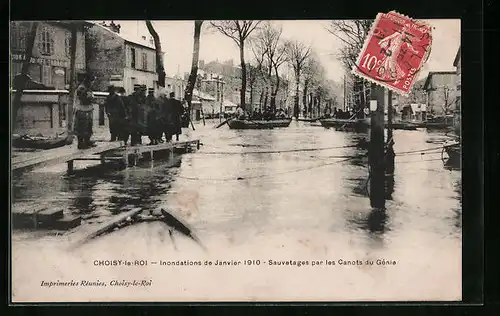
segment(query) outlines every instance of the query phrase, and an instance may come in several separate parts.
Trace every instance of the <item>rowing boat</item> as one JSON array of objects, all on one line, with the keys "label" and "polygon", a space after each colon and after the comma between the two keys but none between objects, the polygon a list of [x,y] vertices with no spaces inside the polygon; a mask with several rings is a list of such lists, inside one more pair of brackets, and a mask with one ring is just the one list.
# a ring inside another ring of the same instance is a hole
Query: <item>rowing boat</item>
[{"label": "rowing boat", "polygon": [[369,119],[341,119],[332,118],[328,119],[321,119],[320,122],[323,127],[339,127],[343,126],[364,125],[369,125]]},{"label": "rowing boat", "polygon": [[73,140],[73,137],[67,134],[54,138],[34,136],[30,136],[26,135],[20,136],[15,135],[12,140],[12,147],[19,148],[45,149],[51,149],[60,147],[71,144]]},{"label": "rowing boat", "polygon": [[264,129],[281,128],[288,127],[290,124],[292,119],[288,119],[266,120],[244,120],[234,119],[227,122],[227,123],[231,129]]}]

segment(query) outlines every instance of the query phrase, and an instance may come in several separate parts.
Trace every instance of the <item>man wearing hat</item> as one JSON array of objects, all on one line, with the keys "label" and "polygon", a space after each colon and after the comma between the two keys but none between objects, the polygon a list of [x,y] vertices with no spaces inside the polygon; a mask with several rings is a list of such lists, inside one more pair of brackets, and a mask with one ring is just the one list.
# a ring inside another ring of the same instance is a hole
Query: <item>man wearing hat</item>
[{"label": "man wearing hat", "polygon": [[179,141],[179,136],[182,132],[181,127],[181,118],[184,111],[184,108],[180,100],[175,99],[175,94],[174,92],[170,92],[168,101],[170,106],[169,107],[171,113],[170,114],[170,119],[169,121],[171,130],[170,133],[170,138],[174,135],[176,135],[176,140]]},{"label": "man wearing hat", "polygon": [[128,126],[128,130],[131,137],[131,147],[142,143],[141,140],[141,135],[143,124],[141,117],[141,105],[145,104],[146,90],[145,86],[138,85],[134,85],[134,92],[127,98],[128,100],[127,104],[129,117]]},{"label": "man wearing hat", "polygon": [[147,133],[149,137],[150,141],[150,145],[155,145],[159,143],[161,138],[161,128],[160,115],[161,115],[160,111],[159,100],[157,100],[154,94],[154,88],[148,88],[148,95],[146,98],[146,105],[148,113],[147,116]]},{"label": "man wearing hat", "polygon": [[75,117],[74,130],[78,140],[78,149],[85,149],[97,146],[92,142],[90,141],[93,131],[92,129],[93,125],[93,110],[94,96],[91,87],[94,78],[88,74],[79,74],[77,79],[81,82],[76,91],[75,106]]},{"label": "man wearing hat", "polygon": [[105,111],[108,117],[109,121],[109,125],[111,137],[110,141],[116,141],[120,138],[123,133],[121,130],[125,123],[126,112],[125,107],[122,100],[120,96],[116,93],[117,89],[115,86],[111,85],[108,88],[108,95],[105,102]]}]

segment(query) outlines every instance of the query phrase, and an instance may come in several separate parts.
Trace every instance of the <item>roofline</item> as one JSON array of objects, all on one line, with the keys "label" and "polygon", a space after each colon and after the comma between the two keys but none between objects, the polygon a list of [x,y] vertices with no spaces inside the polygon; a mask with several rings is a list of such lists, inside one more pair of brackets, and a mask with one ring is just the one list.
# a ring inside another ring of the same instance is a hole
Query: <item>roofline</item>
[{"label": "roofline", "polygon": [[428,90],[427,88],[430,82],[432,76],[436,74],[445,74],[454,75],[457,73],[454,71],[438,71],[432,72],[433,71],[429,72],[427,77],[423,86],[423,89],[427,91]]},{"label": "roofline", "polygon": [[453,66],[457,67],[459,59],[460,59],[461,53],[461,45],[460,45],[457,51],[453,64]]},{"label": "roofline", "polygon": [[[124,41],[125,43],[129,43],[146,48],[153,51],[157,51],[156,50],[155,48],[152,48],[144,44],[135,42],[130,40],[124,39],[126,38],[121,37]],[[119,33],[116,34],[120,35]],[[165,53],[163,52],[162,52],[163,54]]]},{"label": "roofline", "polygon": [[[88,21],[83,21],[89,25],[96,26],[106,30],[111,33],[113,33],[120,37],[125,43],[129,43],[146,48],[150,50],[156,51],[156,49],[148,46],[146,44],[142,43],[135,42],[125,38],[123,35],[124,34],[117,33],[104,26],[94,22]],[[162,54],[165,54],[165,52],[162,52]]]}]

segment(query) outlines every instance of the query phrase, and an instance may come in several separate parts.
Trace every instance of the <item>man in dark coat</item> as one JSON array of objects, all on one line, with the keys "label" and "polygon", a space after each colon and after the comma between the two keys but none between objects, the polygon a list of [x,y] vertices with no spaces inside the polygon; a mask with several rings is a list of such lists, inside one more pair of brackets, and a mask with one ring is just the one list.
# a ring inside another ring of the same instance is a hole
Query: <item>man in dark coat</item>
[{"label": "man in dark coat", "polygon": [[181,128],[182,124],[182,116],[184,112],[184,108],[180,100],[175,99],[175,93],[171,91],[169,100],[172,104],[171,107],[173,112],[172,113],[172,126],[173,130],[172,131],[172,135],[175,134],[176,136],[176,141],[179,141],[179,135],[183,133]]},{"label": "man in dark coat", "polygon": [[81,82],[76,91],[75,108],[75,115],[74,128],[78,141],[78,149],[85,149],[96,146],[90,139],[93,133],[93,110],[95,101],[91,86],[94,78],[88,74],[84,74],[80,76]]},{"label": "man in dark coat", "polygon": [[130,134],[131,138],[131,146],[135,146],[141,143],[141,124],[140,120],[141,104],[145,103],[145,92],[142,86],[137,85],[133,87],[135,91],[129,96],[127,98],[128,122],[128,130]]},{"label": "man in dark coat", "polygon": [[148,109],[147,120],[147,133],[149,137],[150,141],[150,145],[157,145],[160,141],[162,132],[161,121],[160,122],[161,117],[160,100],[155,98],[154,93],[154,89],[150,89],[147,97],[146,98],[146,105]]},{"label": "man in dark coat", "polygon": [[105,111],[108,117],[109,121],[109,125],[111,137],[111,142],[119,140],[119,136],[124,133],[121,130],[125,123],[126,110],[121,97],[116,93],[117,88],[112,85],[108,87],[108,95],[105,102]]}]

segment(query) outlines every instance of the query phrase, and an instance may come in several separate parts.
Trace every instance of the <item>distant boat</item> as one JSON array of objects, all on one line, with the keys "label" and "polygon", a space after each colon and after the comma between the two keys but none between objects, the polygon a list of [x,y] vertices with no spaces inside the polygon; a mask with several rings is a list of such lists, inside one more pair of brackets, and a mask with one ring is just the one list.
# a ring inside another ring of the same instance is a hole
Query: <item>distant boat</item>
[{"label": "distant boat", "polygon": [[[392,129],[397,130],[418,130],[416,129],[420,126],[417,124],[415,124],[411,122],[406,122],[403,121],[399,122],[393,122],[391,125]],[[388,127],[388,123],[386,121],[385,125],[386,129]]]},{"label": "distant boat", "polygon": [[445,146],[444,148],[448,156],[450,161],[456,162],[460,162],[461,158],[461,147],[460,142],[456,141],[453,142],[445,144]]},{"label": "distant boat", "polygon": [[334,128],[337,130],[344,130],[348,131],[352,130],[358,132],[365,132],[370,125],[370,118],[360,119],[342,119],[330,118],[328,119],[320,119],[321,125],[326,128]]},{"label": "distant boat", "polygon": [[291,117],[287,119],[267,120],[244,120],[234,119],[227,122],[231,130],[232,129],[265,129],[280,128],[284,128],[289,126],[292,120]]},{"label": "distant boat", "polygon": [[444,116],[438,116],[428,119],[422,123],[427,129],[448,129],[453,127],[453,115],[448,115]]}]

